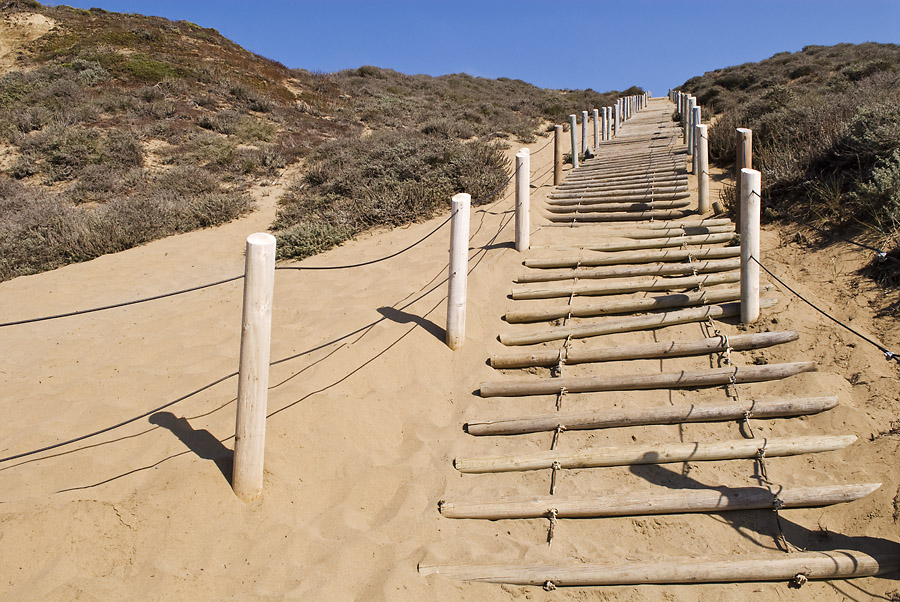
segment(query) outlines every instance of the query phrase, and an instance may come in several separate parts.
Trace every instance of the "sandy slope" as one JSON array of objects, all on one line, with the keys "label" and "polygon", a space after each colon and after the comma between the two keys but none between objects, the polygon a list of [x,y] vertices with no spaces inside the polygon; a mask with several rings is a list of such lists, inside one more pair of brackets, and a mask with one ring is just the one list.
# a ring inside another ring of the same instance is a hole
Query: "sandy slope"
[{"label": "sandy slope", "polygon": [[[450,464],[454,456],[548,447],[548,435],[477,441],[460,430],[467,418],[550,410],[551,398],[484,400],[471,394],[482,381],[498,378],[484,360],[503,347],[497,340],[512,278],[520,269],[521,256],[511,249],[510,191],[497,204],[473,209],[468,336],[464,348],[452,354],[442,343],[448,228],[404,255],[369,267],[334,271],[282,271],[277,274],[270,397],[264,497],[246,506],[232,495],[226,475],[234,418],[235,377],[203,388],[237,370],[241,287],[239,282],[138,306],[0,330],[1,456],[16,454],[98,429],[182,398],[169,408],[119,429],[54,451],[0,464],[0,600],[481,600],[538,599],[693,600],[772,599],[825,600],[862,599],[900,589],[892,578],[809,584],[797,592],[782,584],[580,589],[557,591],[456,582],[417,575],[418,562],[619,561],[723,553],[774,553],[774,518],[767,513],[561,521],[552,550],[545,547],[546,521],[477,522],[442,519],[436,509],[438,499],[546,493],[548,471],[515,475],[459,475]],[[799,545],[830,548],[853,545],[865,537],[897,539],[898,435],[876,436],[897,419],[897,368],[782,293],[783,304],[767,314],[757,328],[798,328],[802,341],[764,353],[768,361],[819,358],[824,371],[777,384],[748,386],[741,394],[838,394],[842,405],[830,413],[796,421],[758,421],[760,434],[854,433],[861,440],[846,452],[769,461],[772,480],[795,483],[885,481],[876,494],[846,507],[784,511],[787,537]],[[4,321],[111,303],[240,274],[244,236],[265,227],[270,217],[263,211],[225,226],[169,238],[111,256],[0,284],[0,313]],[[882,297],[852,274],[865,258],[840,246],[811,254],[772,229],[763,238],[764,258],[825,307],[889,343],[900,344],[900,332],[864,302]],[[570,471],[561,478],[563,491],[634,490],[664,484],[754,485],[752,462],[725,462],[654,468]],[[366,236],[304,263],[308,265],[338,265],[390,254],[423,237],[445,218]],[[564,434],[565,447],[604,441],[696,440],[740,436],[734,423]],[[721,398],[719,389],[703,392],[590,395],[567,401],[584,407]],[[609,365],[608,373],[709,366],[709,358]],[[611,343],[701,335],[697,325],[612,337]],[[541,140],[533,144],[532,172],[546,175],[553,151]],[[536,231],[535,245],[559,238],[558,228]],[[533,190],[538,203],[550,188]]]}]

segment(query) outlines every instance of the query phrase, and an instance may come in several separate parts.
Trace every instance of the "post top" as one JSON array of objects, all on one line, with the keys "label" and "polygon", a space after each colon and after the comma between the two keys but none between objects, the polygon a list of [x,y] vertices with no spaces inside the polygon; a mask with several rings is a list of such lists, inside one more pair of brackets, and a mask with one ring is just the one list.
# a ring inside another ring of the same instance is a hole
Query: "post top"
[{"label": "post top", "polygon": [[760,175],[760,172],[757,170],[749,168],[742,168],[741,171],[742,174],[746,174],[751,176],[756,175]]},{"label": "post top", "polygon": [[736,131],[742,134],[748,133],[752,133],[752,129],[748,128],[736,128]]},{"label": "post top", "polygon": [[247,238],[247,244],[257,246],[265,246],[269,245],[273,246],[276,244],[276,240],[274,236],[268,233],[259,232],[251,234]]},{"label": "post top", "polygon": [[465,203],[471,203],[471,195],[467,193],[458,193],[452,197],[452,201],[454,204]]}]

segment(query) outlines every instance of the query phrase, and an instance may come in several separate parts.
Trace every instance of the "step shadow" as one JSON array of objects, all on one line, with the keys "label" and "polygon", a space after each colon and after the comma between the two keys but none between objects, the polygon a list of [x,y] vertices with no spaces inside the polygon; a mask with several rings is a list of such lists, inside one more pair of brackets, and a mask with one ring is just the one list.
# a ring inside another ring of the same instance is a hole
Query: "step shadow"
[{"label": "step shadow", "polygon": [[170,430],[186,447],[200,458],[213,461],[230,485],[233,469],[233,451],[224,446],[218,439],[205,429],[194,429],[184,417],[177,417],[169,412],[158,412],[151,415],[148,419],[150,423]]}]

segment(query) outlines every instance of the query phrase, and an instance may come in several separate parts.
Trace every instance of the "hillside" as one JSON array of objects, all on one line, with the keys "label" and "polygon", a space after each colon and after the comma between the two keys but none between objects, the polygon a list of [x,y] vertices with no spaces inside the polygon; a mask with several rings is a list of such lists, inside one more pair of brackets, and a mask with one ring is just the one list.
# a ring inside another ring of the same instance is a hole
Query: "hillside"
[{"label": "hillside", "polygon": [[868,43],[858,45],[808,46],[795,53],[779,53],[763,61],[719,69],[686,81],[683,88],[696,95],[704,110],[716,113],[709,135],[711,157],[722,165],[733,165],[735,144],[734,127],[748,127],[754,130],[754,167],[762,171],[767,215],[805,221],[840,232],[863,237],[897,253],[900,236],[900,45]]},{"label": "hillside", "polygon": [[[476,79],[463,74],[442,77],[408,76],[371,67],[333,74],[316,74],[287,67],[241,48],[212,29],[156,17],[40,5],[30,0],[9,0],[0,5],[4,51],[0,70],[0,280],[118,251],[164,236],[222,223],[253,210],[251,188],[264,186],[282,175],[282,170],[310,156],[312,168],[299,171],[278,220],[282,256],[307,256],[377,224],[395,225],[428,216],[453,193],[466,188],[476,198],[505,179],[508,167],[496,139],[531,140],[546,118],[557,120],[588,101],[596,107],[619,93],[543,90],[521,81]],[[377,155],[394,168],[415,158],[406,170],[376,171],[368,169]],[[439,165],[458,155],[468,159],[451,174]],[[327,164],[342,154],[342,170],[329,173]]]}]

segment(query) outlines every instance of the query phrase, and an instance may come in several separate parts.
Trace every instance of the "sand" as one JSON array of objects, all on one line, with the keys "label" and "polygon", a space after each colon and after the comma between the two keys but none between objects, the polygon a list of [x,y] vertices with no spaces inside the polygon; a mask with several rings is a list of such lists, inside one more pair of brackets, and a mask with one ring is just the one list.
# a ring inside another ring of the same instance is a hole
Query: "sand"
[{"label": "sand", "polygon": [[[15,455],[106,427],[175,401],[162,411],[82,442],[0,464],[0,600],[677,600],[843,600],[885,596],[900,589],[895,577],[815,583],[790,591],[786,583],[580,588],[557,590],[466,583],[417,575],[417,563],[621,562],[699,556],[777,554],[775,518],[768,512],[561,521],[548,550],[545,520],[472,521],[441,518],[438,500],[546,494],[549,472],[460,476],[451,465],[455,456],[547,449],[550,434],[475,439],[460,429],[467,419],[551,411],[554,397],[483,399],[473,394],[481,382],[501,378],[485,361],[504,348],[495,337],[512,326],[501,319],[513,302],[506,297],[524,256],[512,250],[512,187],[495,204],[473,208],[467,339],[456,353],[444,345],[448,227],[409,252],[363,269],[277,272],[264,493],[260,501],[246,506],[233,495],[228,480],[239,342],[241,282],[167,299],[70,318],[0,329],[1,457]],[[900,435],[883,433],[898,425],[897,365],[783,291],[780,303],[749,330],[797,329],[801,341],[769,350],[740,353],[740,362],[818,360],[822,370],[778,383],[742,386],[741,395],[838,395],[841,404],[830,412],[802,419],[754,421],[756,435],[856,434],[860,441],[842,452],[769,460],[767,473],[775,483],[807,484],[880,481],[883,488],[863,500],[842,506],[781,512],[788,540],[811,549],[867,548],[898,539]],[[224,226],[167,238],[129,251],[0,284],[0,316],[6,321],[108,304],[214,281],[241,273],[244,238],[269,224],[279,183],[257,192],[260,211]],[[822,308],[891,346],[900,346],[900,328],[878,312],[897,299],[856,274],[869,255],[843,244],[813,250],[798,243],[798,233],[767,226],[762,239],[765,262]],[[560,492],[639,491],[661,486],[755,486],[753,461],[564,471]],[[561,446],[740,437],[738,424],[721,423],[564,433]],[[446,216],[425,223],[365,235],[301,265],[340,265],[392,254],[432,231]],[[569,409],[723,398],[722,389],[588,394],[566,398]],[[710,367],[706,358],[613,363],[600,369],[609,374]],[[530,145],[537,206],[550,190],[552,148],[541,138]],[[702,336],[699,325],[604,337],[602,345]],[[538,215],[532,244],[549,244],[565,236],[563,229],[546,227]],[[581,365],[566,374],[586,374],[599,368]]]}]

